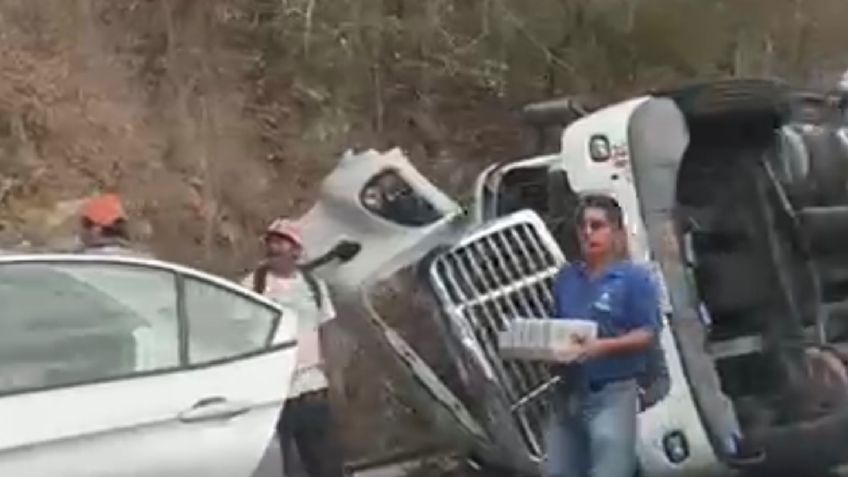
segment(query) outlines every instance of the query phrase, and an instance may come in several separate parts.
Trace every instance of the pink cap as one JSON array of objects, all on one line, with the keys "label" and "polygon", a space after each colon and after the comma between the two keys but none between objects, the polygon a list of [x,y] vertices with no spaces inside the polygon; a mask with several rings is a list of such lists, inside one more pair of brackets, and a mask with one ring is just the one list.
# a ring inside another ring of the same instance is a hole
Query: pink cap
[{"label": "pink cap", "polygon": [[269,226],[266,229],[266,234],[271,234],[283,236],[291,240],[296,244],[301,247],[303,246],[302,236],[299,228],[293,221],[283,218],[278,218],[271,222]]}]

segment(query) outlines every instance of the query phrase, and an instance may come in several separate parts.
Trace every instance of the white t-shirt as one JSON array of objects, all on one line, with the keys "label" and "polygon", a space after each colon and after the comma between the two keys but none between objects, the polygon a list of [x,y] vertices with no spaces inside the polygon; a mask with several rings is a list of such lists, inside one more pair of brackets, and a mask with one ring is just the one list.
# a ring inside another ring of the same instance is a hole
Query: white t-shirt
[{"label": "white t-shirt", "polygon": [[[296,368],[288,398],[293,398],[305,393],[324,389],[328,387],[328,381],[323,368],[323,358],[318,330],[319,326],[335,318],[335,310],[326,283],[316,277],[316,281],[321,294],[321,308],[318,307],[309,284],[300,272],[290,277],[279,277],[269,271],[266,278],[264,295],[278,303],[285,309],[292,310],[298,320],[298,337],[299,345]],[[243,279],[242,285],[253,289],[253,272]]]}]

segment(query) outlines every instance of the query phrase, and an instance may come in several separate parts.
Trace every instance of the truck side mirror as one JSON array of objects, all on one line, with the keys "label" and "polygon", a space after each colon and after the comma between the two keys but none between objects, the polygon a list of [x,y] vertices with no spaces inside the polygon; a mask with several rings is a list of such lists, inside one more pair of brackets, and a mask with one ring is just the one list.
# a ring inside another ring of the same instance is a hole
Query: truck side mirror
[{"label": "truck side mirror", "polygon": [[333,248],[333,255],[343,263],[352,260],[361,250],[361,244],[352,241],[342,240]]},{"label": "truck side mirror", "polygon": [[342,240],[336,244],[333,248],[320,256],[308,262],[301,265],[301,269],[311,271],[329,263],[335,260],[345,263],[353,259],[361,250],[361,246],[359,243],[347,240]]}]

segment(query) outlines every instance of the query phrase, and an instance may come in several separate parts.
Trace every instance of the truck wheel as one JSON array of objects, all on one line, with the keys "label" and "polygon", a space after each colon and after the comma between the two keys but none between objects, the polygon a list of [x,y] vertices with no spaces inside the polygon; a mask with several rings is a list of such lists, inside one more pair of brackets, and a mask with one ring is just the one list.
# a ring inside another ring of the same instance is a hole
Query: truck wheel
[{"label": "truck wheel", "polygon": [[489,464],[486,463],[474,456],[468,456],[464,462],[462,476],[477,477],[526,477],[519,475],[513,471]]}]

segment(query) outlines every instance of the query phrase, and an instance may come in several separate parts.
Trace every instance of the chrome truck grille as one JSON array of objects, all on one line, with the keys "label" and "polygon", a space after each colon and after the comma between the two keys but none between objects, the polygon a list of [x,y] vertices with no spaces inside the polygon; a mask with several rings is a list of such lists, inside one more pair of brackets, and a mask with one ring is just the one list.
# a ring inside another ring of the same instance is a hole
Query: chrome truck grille
[{"label": "chrome truck grille", "polygon": [[460,329],[469,330],[476,340],[477,349],[481,352],[508,399],[511,411],[531,453],[540,458],[543,454],[542,429],[546,408],[544,399],[533,399],[552,384],[552,377],[547,365],[503,359],[498,354],[497,334],[504,329],[511,319],[550,317],[553,301],[551,287],[556,274],[564,262],[563,254],[537,214],[526,210],[506,216],[465,238],[451,249],[438,256],[429,267],[430,278],[449,319]]}]

